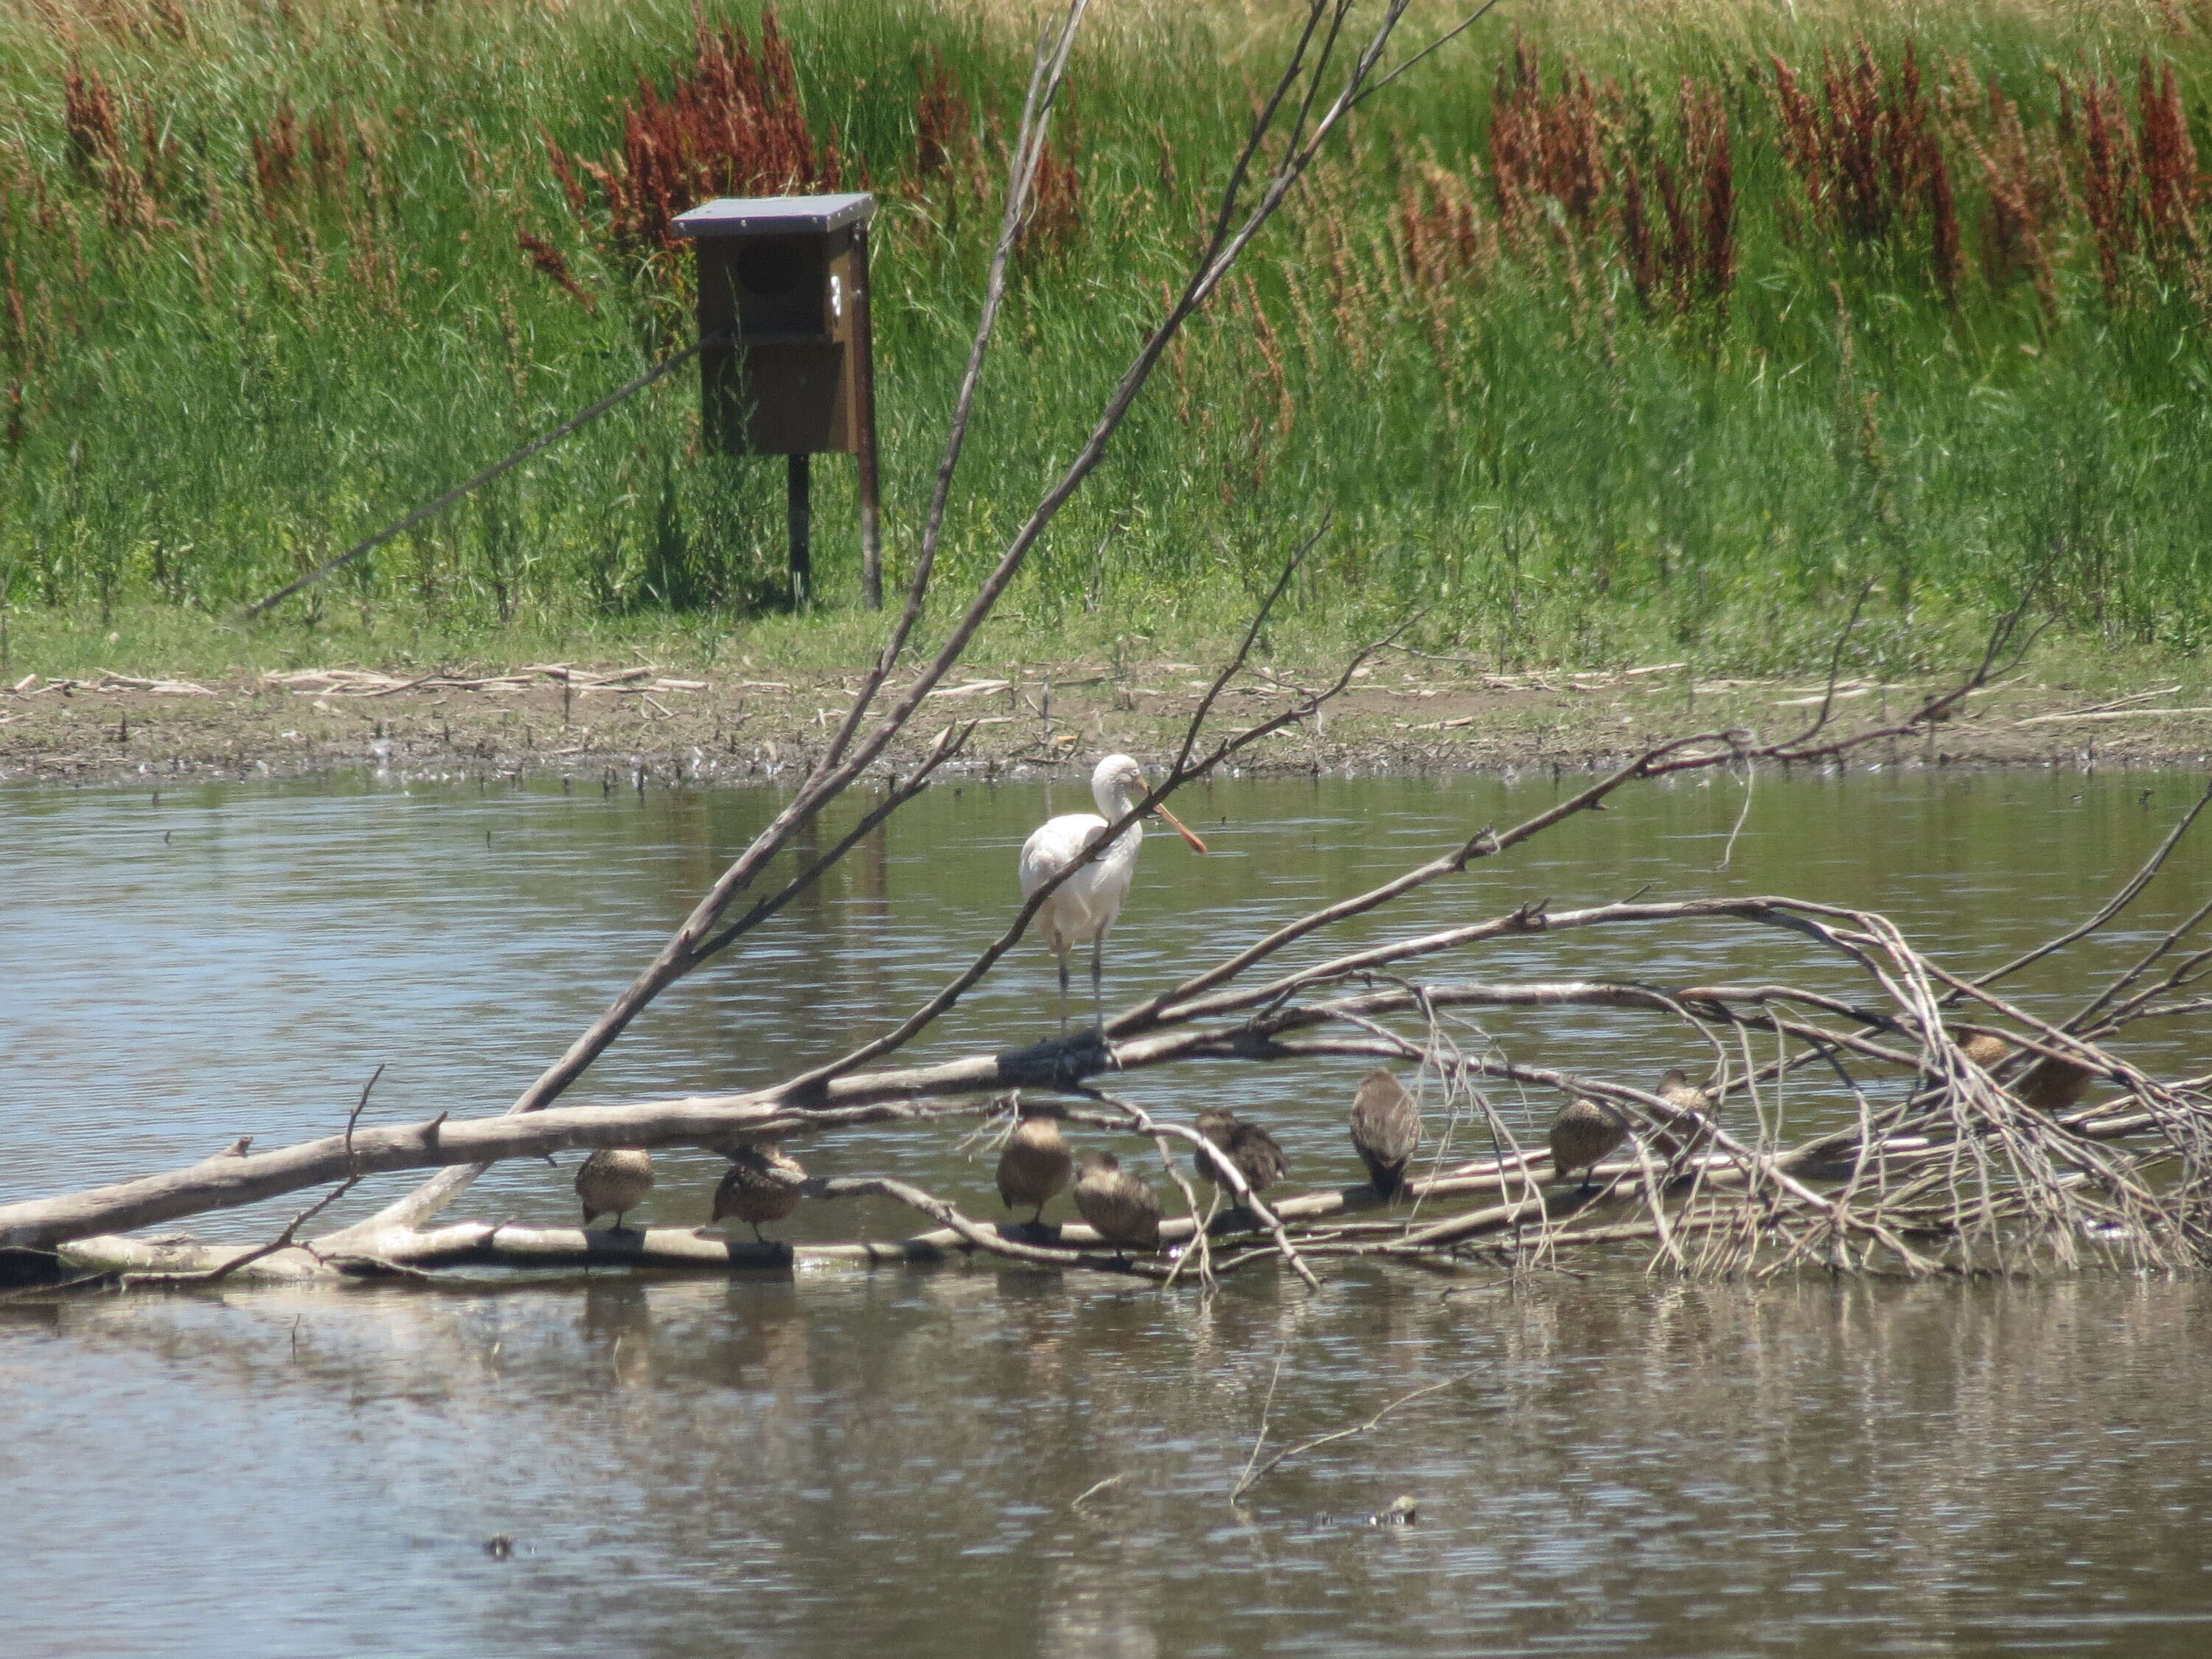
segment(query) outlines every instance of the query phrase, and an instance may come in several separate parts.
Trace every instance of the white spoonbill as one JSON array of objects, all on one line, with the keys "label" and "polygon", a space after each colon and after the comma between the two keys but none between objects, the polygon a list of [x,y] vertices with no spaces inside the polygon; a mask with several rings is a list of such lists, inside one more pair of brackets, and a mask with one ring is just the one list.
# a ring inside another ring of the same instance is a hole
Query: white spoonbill
[{"label": "white spoonbill", "polygon": [[[1060,1027],[1066,1033],[1069,955],[1080,944],[1091,942],[1094,1009],[1103,1031],[1103,952],[1104,941],[1131,887],[1141,835],[1140,823],[1133,823],[1095,860],[1075,871],[1043,904],[1035,918],[1048,948],[1057,959],[1060,993]],[[1100,761],[1092,775],[1091,788],[1099,814],[1074,813],[1054,816],[1033,832],[1023,847],[1019,866],[1020,889],[1025,900],[1048,881],[1080,860],[1113,822],[1121,819],[1149,789],[1136,763],[1126,755],[1114,754]],[[1152,809],[1200,854],[1207,851],[1204,843],[1162,805]]]}]

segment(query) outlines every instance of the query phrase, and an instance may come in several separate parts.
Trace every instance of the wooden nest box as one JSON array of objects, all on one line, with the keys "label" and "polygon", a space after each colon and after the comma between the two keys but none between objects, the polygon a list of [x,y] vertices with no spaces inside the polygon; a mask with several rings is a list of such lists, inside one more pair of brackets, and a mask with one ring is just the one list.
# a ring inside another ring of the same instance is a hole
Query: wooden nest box
[{"label": "wooden nest box", "polygon": [[812,588],[807,533],[811,508],[807,456],[825,453],[852,453],[859,464],[865,595],[872,607],[881,603],[867,225],[877,207],[873,195],[854,194],[714,200],[677,216],[672,228],[696,246],[702,371],[705,441],[730,453],[788,456],[793,598],[803,604]]}]

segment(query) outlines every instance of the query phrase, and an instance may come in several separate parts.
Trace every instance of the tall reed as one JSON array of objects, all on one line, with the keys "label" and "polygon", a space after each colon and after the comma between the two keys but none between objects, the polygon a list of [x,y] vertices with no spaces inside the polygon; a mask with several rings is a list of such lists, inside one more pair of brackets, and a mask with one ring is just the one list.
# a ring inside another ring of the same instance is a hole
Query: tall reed
[{"label": "tall reed", "polygon": [[[2212,185],[2201,165],[2212,21],[2194,12],[1960,3],[1907,33],[1873,0],[1784,13],[1706,0],[1648,27],[1589,8],[1473,37],[1378,101],[1186,343],[1012,601],[1027,616],[1235,599],[1262,579],[1293,526],[1336,515],[1308,602],[1347,629],[1418,599],[1435,631],[1509,660],[1695,645],[1701,662],[1790,662],[1866,580],[1881,592],[1868,649],[1899,660],[2036,586],[2075,628],[2187,651],[2203,643],[2212,589],[2201,526],[2212,520]],[[876,309],[891,561],[921,503],[975,306],[1026,46],[988,10],[901,0],[787,4],[494,1],[461,10],[383,0],[114,2],[82,12],[0,5],[0,602],[93,616],[142,603],[214,612],[268,589],[557,420],[688,333],[690,277],[666,221],[706,194],[858,187],[880,193]],[[1087,421],[1186,252],[1229,160],[1258,52],[1229,13],[1158,9],[1105,29],[1079,61],[1069,118],[1044,168],[945,553],[949,580],[970,574]],[[662,386],[306,601],[322,615],[561,617],[666,605],[744,615],[781,602],[776,470],[702,452],[694,394]],[[817,513],[821,581],[832,595],[854,586],[850,488],[829,467]]]}]

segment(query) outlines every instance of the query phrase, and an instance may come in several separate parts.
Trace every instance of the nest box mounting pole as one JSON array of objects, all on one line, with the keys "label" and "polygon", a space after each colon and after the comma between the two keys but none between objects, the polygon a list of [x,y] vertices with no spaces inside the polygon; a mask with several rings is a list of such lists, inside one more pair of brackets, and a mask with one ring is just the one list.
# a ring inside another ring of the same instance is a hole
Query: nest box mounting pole
[{"label": "nest box mounting pole", "polygon": [[814,598],[811,545],[811,454],[852,453],[858,461],[863,595],[872,609],[881,604],[880,531],[866,227],[877,204],[871,194],[713,200],[676,218],[673,231],[696,241],[698,266],[698,319],[702,340],[715,341],[701,352],[705,441],[731,453],[786,455],[790,579],[793,605],[804,606]]},{"label": "nest box mounting pole", "polygon": [[813,592],[811,547],[811,459],[806,453],[793,453],[787,458],[787,515],[790,582],[794,605],[802,607],[811,602]]}]

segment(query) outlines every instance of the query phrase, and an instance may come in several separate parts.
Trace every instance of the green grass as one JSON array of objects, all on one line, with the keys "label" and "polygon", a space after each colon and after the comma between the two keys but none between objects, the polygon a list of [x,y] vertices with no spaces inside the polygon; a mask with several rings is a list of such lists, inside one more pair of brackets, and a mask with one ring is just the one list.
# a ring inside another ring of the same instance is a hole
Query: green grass
[{"label": "green grass", "polygon": [[[1808,72],[1862,30],[1893,66],[1911,22],[1932,84],[1956,61],[2006,90],[2034,133],[2055,132],[2054,70],[2109,69],[2130,91],[2139,56],[2175,66],[2194,133],[2212,161],[2212,11],[2200,6],[1844,3],[1784,9],[1709,0],[1641,23],[1609,7],[1522,11],[1553,86],[1563,52],[1623,85],[1615,112],[1671,154],[1682,76],[1723,88],[1735,139],[1737,276],[1727,306],[1639,307],[1612,238],[1528,237],[1522,252],[1426,280],[1408,272],[1399,211],[1424,162],[1462,177],[1498,233],[1482,169],[1509,11],[1373,106],[1173,361],[1009,599],[1009,648],[1133,633],[1209,636],[1250,601],[1302,528],[1334,516],[1284,629],[1340,639],[1419,605],[1424,634],[1509,663],[1688,653],[1710,671],[1802,666],[1864,581],[1877,583],[1861,665],[1899,671],[1954,648],[2033,584],[2072,635],[2102,649],[2195,653],[2212,616],[2212,364],[2205,258],[2140,257],[2109,296],[2079,211],[2055,216],[2050,296],[1969,270],[1954,307],[1935,288],[1917,230],[1866,246],[1809,228],[1760,66],[1771,49]],[[690,0],[433,7],[366,0],[113,5],[64,40],[34,9],[0,4],[0,394],[1,580],[18,665],[186,665],[340,655],[526,657],[765,648],[856,656],[867,626],[849,615],[780,623],[781,467],[701,453],[695,392],[679,375],[242,637],[224,617],[631,375],[687,326],[681,265],[635,264],[571,212],[540,136],[603,159],[641,76],[665,88],[693,52]],[[1076,445],[1188,248],[1277,36],[1222,15],[1160,9],[1101,29],[1074,76],[1082,230],[1019,270],[949,530],[946,581],[975,576]],[[784,10],[810,118],[880,194],[876,307],[891,575],[908,557],[981,287],[995,153],[1027,64],[1020,27],[916,0],[823,0]],[[72,164],[61,89],[74,63],[121,98],[125,153],[143,172],[148,122],[161,157],[148,205],[99,160]],[[976,151],[927,180],[915,167],[915,96],[935,53],[973,106]],[[857,589],[849,466],[817,465],[817,570],[834,610]],[[253,159],[283,100],[297,112],[301,181],[264,192]],[[562,248],[597,314],[530,266],[519,228]],[[307,135],[322,118],[348,164],[315,180]],[[1972,243],[1986,194],[1962,172],[1959,206]]]}]

